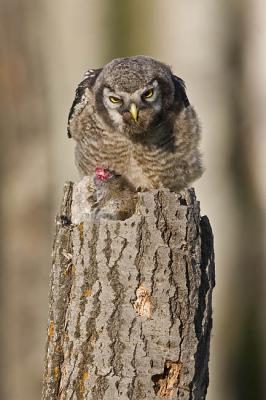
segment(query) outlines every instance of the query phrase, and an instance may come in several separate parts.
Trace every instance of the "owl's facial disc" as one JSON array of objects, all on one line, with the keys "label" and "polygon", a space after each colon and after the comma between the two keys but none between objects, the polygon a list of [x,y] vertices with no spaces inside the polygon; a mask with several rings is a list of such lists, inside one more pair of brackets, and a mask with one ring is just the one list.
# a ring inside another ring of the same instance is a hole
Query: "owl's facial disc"
[{"label": "owl's facial disc", "polygon": [[130,135],[139,134],[146,131],[151,127],[162,107],[162,98],[160,88],[156,79],[150,83],[132,93],[125,92],[120,90],[112,90],[106,86],[103,90],[103,102],[111,120],[119,131]]}]

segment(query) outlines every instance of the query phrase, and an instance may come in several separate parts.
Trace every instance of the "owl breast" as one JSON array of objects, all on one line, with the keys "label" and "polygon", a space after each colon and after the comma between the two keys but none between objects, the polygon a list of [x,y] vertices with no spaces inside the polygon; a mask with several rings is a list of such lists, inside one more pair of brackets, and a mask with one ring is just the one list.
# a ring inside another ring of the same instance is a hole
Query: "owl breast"
[{"label": "owl breast", "polygon": [[[124,176],[135,188],[142,187],[149,188],[147,187],[152,187],[150,180],[144,170],[142,163],[142,159],[136,156],[136,148],[134,144],[129,140],[120,134],[114,134],[112,135],[107,135],[102,137],[101,145],[99,152],[101,155],[101,166],[111,169],[120,174]],[[144,156],[142,149],[141,151],[142,156]]]},{"label": "owl breast", "polygon": [[143,188],[149,188],[151,185],[150,179],[147,176],[143,170],[143,169],[139,163],[134,157],[132,153],[130,155],[126,173],[126,177],[131,184],[136,188],[140,187]]},{"label": "owl breast", "polygon": [[134,150],[134,145],[120,135],[106,135],[91,136],[85,136],[76,144],[76,163],[81,175],[93,175],[97,166],[113,170],[117,173],[122,175],[136,188],[148,188],[154,186],[148,176],[144,168],[143,158],[144,154],[140,151],[140,156],[136,157]]}]

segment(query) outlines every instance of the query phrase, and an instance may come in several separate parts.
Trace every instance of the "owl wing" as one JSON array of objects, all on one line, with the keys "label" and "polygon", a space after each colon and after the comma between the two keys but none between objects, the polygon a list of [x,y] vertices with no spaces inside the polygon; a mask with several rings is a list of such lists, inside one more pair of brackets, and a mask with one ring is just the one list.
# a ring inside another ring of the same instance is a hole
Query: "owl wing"
[{"label": "owl wing", "polygon": [[89,101],[87,97],[85,95],[85,90],[88,88],[92,88],[96,80],[96,79],[102,70],[103,69],[89,69],[84,75],[83,79],[79,84],[77,88],[75,93],[75,97],[69,112],[68,119],[67,134],[70,139],[72,137],[70,128],[71,122],[84,108],[88,102]]},{"label": "owl wing", "polygon": [[186,88],[184,80],[174,75],[172,75],[172,79],[175,87],[175,101],[177,101],[180,105],[180,101],[184,106],[185,108],[191,105],[186,94]]}]

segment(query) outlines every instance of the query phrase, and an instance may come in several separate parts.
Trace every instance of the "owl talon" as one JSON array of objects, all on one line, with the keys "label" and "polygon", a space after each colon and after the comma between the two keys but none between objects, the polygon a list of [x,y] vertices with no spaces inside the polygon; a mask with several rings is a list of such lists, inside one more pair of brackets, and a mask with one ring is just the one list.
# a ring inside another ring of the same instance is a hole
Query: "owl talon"
[{"label": "owl talon", "polygon": [[136,190],[138,192],[146,192],[150,190],[146,187],[138,186]]}]

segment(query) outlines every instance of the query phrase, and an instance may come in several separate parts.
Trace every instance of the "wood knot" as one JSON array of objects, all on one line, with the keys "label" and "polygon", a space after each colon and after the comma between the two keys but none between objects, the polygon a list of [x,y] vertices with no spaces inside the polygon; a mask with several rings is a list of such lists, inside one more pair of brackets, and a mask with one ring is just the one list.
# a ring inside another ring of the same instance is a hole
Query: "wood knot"
[{"label": "wood knot", "polygon": [[149,291],[145,288],[143,284],[141,284],[137,290],[136,292],[136,296],[137,298],[133,306],[135,311],[139,314],[138,315],[146,317],[147,319],[151,319],[152,315],[152,299]]},{"label": "wood knot", "polygon": [[50,338],[54,336],[55,330],[54,322],[52,321],[51,320],[48,328],[48,337]]},{"label": "wood knot", "polygon": [[156,396],[163,398],[169,398],[174,396],[174,391],[177,386],[180,379],[180,374],[182,367],[182,363],[168,360],[165,363],[164,370],[162,374],[155,375],[151,378],[154,383],[154,389]]}]

